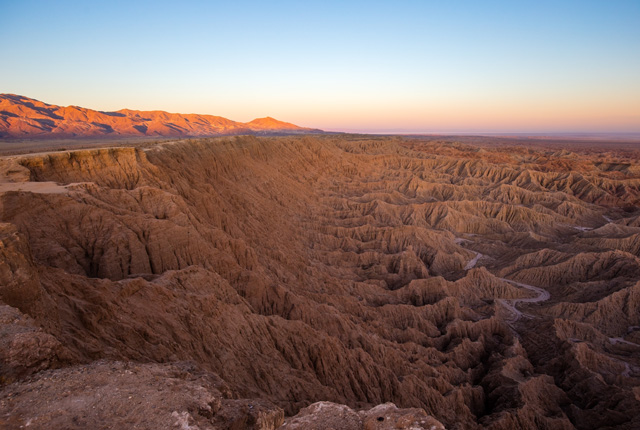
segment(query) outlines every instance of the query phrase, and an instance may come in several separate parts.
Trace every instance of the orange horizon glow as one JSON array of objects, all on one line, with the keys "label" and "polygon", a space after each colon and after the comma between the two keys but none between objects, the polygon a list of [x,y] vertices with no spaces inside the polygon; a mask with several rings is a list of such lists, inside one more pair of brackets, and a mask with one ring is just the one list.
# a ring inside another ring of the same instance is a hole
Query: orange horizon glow
[{"label": "orange horizon glow", "polygon": [[1,45],[0,53],[7,66],[0,69],[0,93],[15,93],[62,106],[75,105],[103,111],[130,109],[218,115],[241,123],[267,116],[306,127],[334,130],[421,132],[599,132],[640,133],[640,2],[552,2],[487,4],[467,1],[463,5],[433,2],[331,2],[301,4],[287,2],[191,3],[187,6],[165,1],[85,5],[69,0],[36,3],[10,2],[4,6],[0,35],[13,42]]}]

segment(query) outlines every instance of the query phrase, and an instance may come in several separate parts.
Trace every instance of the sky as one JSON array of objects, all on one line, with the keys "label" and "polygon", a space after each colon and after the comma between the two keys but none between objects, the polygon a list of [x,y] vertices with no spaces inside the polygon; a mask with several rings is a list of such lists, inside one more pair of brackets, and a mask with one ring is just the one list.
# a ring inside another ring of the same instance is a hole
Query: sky
[{"label": "sky", "polygon": [[218,115],[241,122],[266,115],[300,125],[328,130],[369,132],[640,133],[640,0],[558,1],[262,1],[60,1],[0,0],[0,93],[14,93],[61,106],[74,105],[105,111],[123,108]]}]

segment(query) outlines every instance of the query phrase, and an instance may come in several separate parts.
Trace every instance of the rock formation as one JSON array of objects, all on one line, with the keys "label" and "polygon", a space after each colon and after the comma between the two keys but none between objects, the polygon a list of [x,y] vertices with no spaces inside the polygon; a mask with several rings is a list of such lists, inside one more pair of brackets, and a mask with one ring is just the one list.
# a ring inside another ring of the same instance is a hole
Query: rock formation
[{"label": "rock formation", "polygon": [[[117,412],[119,425],[154,428],[327,428],[331,417],[344,416],[333,428],[361,428],[536,429],[633,429],[640,424],[639,258],[634,239],[640,232],[640,153],[461,144],[410,138],[347,136],[254,137],[246,136],[182,141],[152,145],[48,153],[0,158],[0,331],[2,335],[0,424],[10,426],[86,428]],[[36,415],[27,405],[48,404]],[[148,403],[127,402],[129,391],[133,399],[149,398]]]}]

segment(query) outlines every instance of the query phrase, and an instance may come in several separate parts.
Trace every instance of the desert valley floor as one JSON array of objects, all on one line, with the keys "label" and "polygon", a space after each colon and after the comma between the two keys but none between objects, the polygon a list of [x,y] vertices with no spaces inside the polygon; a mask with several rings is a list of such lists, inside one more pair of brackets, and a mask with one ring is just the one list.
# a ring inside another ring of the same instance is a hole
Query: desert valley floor
[{"label": "desert valley floor", "polygon": [[47,428],[304,429],[442,428],[453,429],[640,429],[640,150],[618,146],[513,145],[416,138],[326,135],[287,137],[237,136],[0,157],[0,428]]}]

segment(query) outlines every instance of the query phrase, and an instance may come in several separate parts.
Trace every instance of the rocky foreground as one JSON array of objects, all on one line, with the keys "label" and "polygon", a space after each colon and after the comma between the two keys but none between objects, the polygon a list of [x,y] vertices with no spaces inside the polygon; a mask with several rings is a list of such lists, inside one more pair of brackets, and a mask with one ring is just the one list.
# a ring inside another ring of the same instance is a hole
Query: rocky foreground
[{"label": "rocky foreground", "polygon": [[0,158],[0,428],[339,429],[425,428],[430,429],[640,429],[640,152],[485,146],[395,138],[308,136],[272,138],[238,137],[184,141],[137,148],[110,148]]}]

